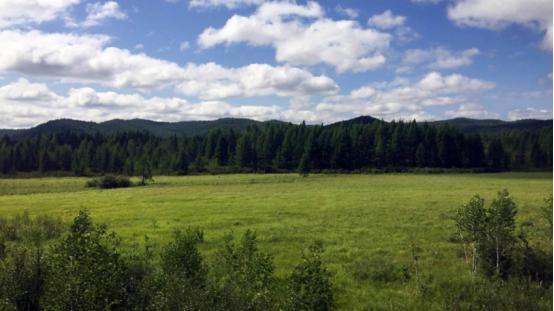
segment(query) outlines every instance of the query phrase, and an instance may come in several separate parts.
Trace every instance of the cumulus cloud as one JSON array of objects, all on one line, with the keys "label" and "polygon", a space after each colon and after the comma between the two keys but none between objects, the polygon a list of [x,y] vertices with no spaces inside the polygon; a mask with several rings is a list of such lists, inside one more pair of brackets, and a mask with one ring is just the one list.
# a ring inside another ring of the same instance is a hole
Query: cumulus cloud
[{"label": "cumulus cloud", "polygon": [[274,95],[285,96],[328,95],[336,93],[339,86],[331,79],[325,75],[315,76],[305,70],[287,66],[272,66],[265,64],[252,64],[238,68],[226,68],[214,63],[200,64],[189,64],[185,69],[184,76],[186,80],[177,86],[177,90],[183,94],[209,100],[236,97],[244,97]]},{"label": "cumulus cloud", "polygon": [[328,97],[316,106],[316,111],[334,113],[350,113],[356,115],[371,115],[381,117],[385,119],[416,118],[420,120],[435,118],[424,111],[426,107],[435,106],[445,106],[457,104],[467,104],[473,96],[495,87],[494,83],[467,77],[458,74],[444,75],[437,72],[430,72],[418,81],[413,82],[403,79],[397,80],[390,83],[380,83],[373,86],[369,85],[351,91],[349,95],[341,95]]},{"label": "cumulus cloud", "polygon": [[319,121],[321,116],[316,116],[312,111],[299,109],[292,110],[276,105],[235,105],[222,101],[209,101],[191,102],[179,97],[145,97],[141,94],[134,93],[100,92],[90,87],[72,88],[63,96],[54,93],[44,84],[30,82],[26,80],[19,80],[0,87],[0,123],[3,127],[14,128],[30,127],[49,120],[59,118],[65,118],[84,119],[94,121],[103,121],[118,118],[126,119],[137,118],[164,121],[200,120],[215,119],[225,117],[237,117],[261,120],[279,119],[297,122],[304,120],[311,122]]},{"label": "cumulus cloud", "polygon": [[5,30],[0,32],[0,71],[8,71],[26,74],[58,78],[65,81],[92,82],[113,87],[143,89],[156,88],[171,84],[181,79],[184,71],[177,64],[150,57],[144,54],[133,54],[127,50],[107,46],[111,38],[101,35],[82,35],[55,33],[44,33],[36,30],[28,31]]},{"label": "cumulus cloud", "polygon": [[335,8],[335,11],[339,14],[350,18],[353,19],[357,18],[359,14],[358,11],[358,10],[350,8],[342,7],[341,5],[337,5]]},{"label": "cumulus cloud", "polygon": [[481,105],[473,103],[468,103],[459,106],[456,110],[449,110],[444,113],[445,117],[452,118],[458,118],[462,117],[467,118],[482,119],[486,119],[499,118],[499,114],[488,111]]},{"label": "cumulus cloud", "polygon": [[189,4],[189,8],[194,9],[203,9],[219,7],[225,7],[228,9],[235,9],[240,7],[256,5],[260,5],[262,3],[266,0],[190,0]]},{"label": "cumulus cloud", "polygon": [[508,113],[508,117],[510,120],[531,119],[552,119],[552,111],[548,109],[544,108],[538,108],[528,107],[530,108],[521,109],[517,109],[513,110]]},{"label": "cumulus cloud", "polygon": [[0,29],[15,26],[28,26],[34,24],[39,24],[54,20],[60,17],[71,7],[79,3],[79,0],[55,0],[51,1],[37,0],[4,0],[0,2]]},{"label": "cumulus cloud", "polygon": [[406,18],[405,16],[394,15],[390,10],[387,10],[381,14],[374,15],[368,19],[368,25],[376,27],[382,29],[388,29],[404,25]]},{"label": "cumulus cloud", "polygon": [[21,78],[16,81],[4,86],[0,87],[0,98],[16,102],[20,101],[25,102],[36,102],[56,100],[58,97],[55,93],[51,92],[45,84],[35,83],[30,83],[27,79]]},{"label": "cumulus cloud", "polygon": [[87,4],[86,9],[87,14],[86,19],[82,22],[77,22],[70,18],[66,18],[66,26],[71,27],[81,27],[86,28],[100,25],[109,19],[113,19],[122,20],[127,18],[127,16],[121,9],[118,3],[114,1],[109,1],[102,3],[99,2]]},{"label": "cumulus cloud", "polygon": [[390,40],[390,35],[373,29],[363,28],[356,22],[351,20],[343,20],[337,21],[325,18],[323,9],[315,2],[310,1],[305,5],[300,5],[290,2],[268,2],[261,5],[252,16],[233,15],[220,30],[211,27],[204,30],[198,38],[198,43],[201,48],[209,48],[223,43],[230,44],[243,42],[256,46],[272,46],[276,49],[276,61],[296,65],[314,65],[323,63],[333,66],[340,73],[348,71],[361,72],[381,67],[386,61],[381,51],[388,47]]},{"label": "cumulus cloud", "polygon": [[448,17],[458,25],[491,29],[500,29],[512,24],[518,24],[537,29],[545,33],[541,46],[545,49],[552,50],[553,42],[553,4],[552,0],[462,0],[458,1],[448,9]]},{"label": "cumulus cloud", "polygon": [[407,50],[404,55],[403,62],[404,65],[416,65],[424,63],[431,69],[451,69],[471,65],[473,62],[474,57],[480,54],[479,48],[472,48],[462,51],[456,52],[440,47],[426,50],[420,49],[415,49]]}]

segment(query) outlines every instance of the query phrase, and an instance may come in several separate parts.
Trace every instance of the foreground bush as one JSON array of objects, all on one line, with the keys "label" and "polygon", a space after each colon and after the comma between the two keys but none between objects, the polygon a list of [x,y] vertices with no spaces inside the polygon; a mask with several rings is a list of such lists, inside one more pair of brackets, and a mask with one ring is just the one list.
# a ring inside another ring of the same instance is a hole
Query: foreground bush
[{"label": "foreground bush", "polygon": [[132,183],[128,177],[122,176],[106,175],[104,176],[87,181],[86,187],[94,187],[103,189],[122,188],[128,187],[132,186]]},{"label": "foreground bush", "polygon": [[[311,248],[291,278],[279,278],[275,276],[272,258],[258,250],[255,232],[248,230],[236,244],[232,234],[225,235],[225,244],[213,260],[206,260],[197,248],[203,241],[203,231],[197,228],[190,228],[184,231],[176,231],[173,240],[163,247],[159,258],[154,258],[148,242],[144,252],[125,257],[120,253],[120,241],[114,233],[109,233],[104,225],[95,225],[86,211],[81,211],[62,238],[49,242],[49,247],[44,246],[47,239],[31,241],[12,239],[5,247],[4,257],[0,259],[0,310],[211,310],[330,310],[334,304],[334,297],[329,274],[322,266],[320,255],[323,248]],[[30,223],[32,227],[41,227],[42,221],[30,220],[4,221],[17,224],[15,231],[19,232],[20,223]]]}]

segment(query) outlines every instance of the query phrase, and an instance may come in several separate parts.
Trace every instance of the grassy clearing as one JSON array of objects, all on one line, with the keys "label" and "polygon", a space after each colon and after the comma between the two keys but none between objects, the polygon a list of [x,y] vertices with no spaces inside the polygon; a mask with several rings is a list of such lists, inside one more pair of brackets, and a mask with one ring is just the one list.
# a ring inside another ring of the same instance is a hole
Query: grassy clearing
[{"label": "grassy clearing", "polygon": [[206,243],[202,246],[205,253],[211,253],[216,245],[220,245],[223,234],[231,230],[240,235],[247,227],[257,231],[261,249],[273,255],[279,274],[289,273],[291,268],[299,261],[302,250],[315,239],[322,239],[326,246],[325,261],[335,274],[334,280],[338,287],[338,304],[345,309],[361,310],[378,306],[394,309],[413,304],[414,280],[404,281],[401,269],[413,265],[412,252],[416,248],[420,257],[419,268],[423,273],[432,271],[435,278],[470,278],[468,270],[460,257],[459,246],[448,241],[454,230],[452,217],[456,208],[468,201],[473,194],[478,193],[488,200],[492,199],[500,189],[507,188],[515,199],[519,209],[518,221],[540,222],[539,210],[544,198],[552,192],[552,173],[504,173],[500,174],[423,175],[403,174],[375,175],[314,175],[304,178],[292,174],[282,175],[236,175],[169,177],[155,177],[156,183],[150,186],[108,190],[84,189],[85,178],[0,179],[0,216],[12,216],[27,209],[31,215],[46,213],[70,221],[80,209],[87,208],[96,222],[105,223],[124,238],[125,248],[130,251],[147,235],[159,245],[169,241],[173,229],[190,225],[204,227]]}]

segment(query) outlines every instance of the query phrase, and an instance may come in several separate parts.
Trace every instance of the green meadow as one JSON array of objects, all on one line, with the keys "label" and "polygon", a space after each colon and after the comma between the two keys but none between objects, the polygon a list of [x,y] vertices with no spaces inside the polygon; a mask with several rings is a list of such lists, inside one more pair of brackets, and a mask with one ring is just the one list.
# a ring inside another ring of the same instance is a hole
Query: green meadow
[{"label": "green meadow", "polygon": [[[256,231],[261,250],[272,255],[278,275],[287,275],[299,261],[303,250],[315,240],[322,240],[326,249],[324,260],[333,275],[339,309],[358,310],[416,308],[414,293],[417,282],[423,280],[462,280],[472,278],[458,244],[452,242],[455,231],[453,217],[456,209],[477,193],[490,202],[499,190],[508,189],[518,206],[517,223],[530,222],[536,225],[529,232],[530,240],[547,243],[540,226],[542,222],[540,210],[545,198],[552,194],[552,173],[498,173],[494,174],[443,174],[311,175],[303,178],[295,174],[255,174],[169,177],[157,176],[154,183],[147,186],[106,190],[84,188],[86,178],[64,178],[0,179],[0,216],[13,216],[27,210],[30,215],[46,214],[61,217],[69,223],[80,209],[88,209],[95,222],[106,224],[122,238],[124,252],[135,252],[143,244],[145,234],[159,247],[170,240],[174,229],[197,225],[205,230],[205,241],[200,248],[208,258],[221,243],[223,235],[231,231],[238,236],[249,228]],[[418,273],[409,277],[402,276],[402,271],[414,270]],[[441,309],[430,303],[421,309]]]}]

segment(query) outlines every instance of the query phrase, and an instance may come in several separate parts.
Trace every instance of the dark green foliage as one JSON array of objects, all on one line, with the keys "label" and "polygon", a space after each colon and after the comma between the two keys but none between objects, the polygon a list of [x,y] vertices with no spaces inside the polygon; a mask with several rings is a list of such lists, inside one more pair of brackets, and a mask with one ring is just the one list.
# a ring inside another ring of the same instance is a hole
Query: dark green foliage
[{"label": "dark green foliage", "polygon": [[150,160],[147,156],[142,156],[138,162],[137,163],[135,168],[136,172],[136,176],[137,174],[141,179],[140,183],[141,185],[145,185],[147,181],[153,181],[153,173],[152,164]]},{"label": "dark green foliage", "polygon": [[349,122],[324,126],[297,125],[278,122],[246,125],[239,131],[223,128],[215,129],[202,136],[156,136],[149,132],[132,131],[96,133],[85,131],[73,132],[63,127],[64,131],[46,135],[31,136],[15,140],[8,138],[0,140],[0,174],[13,174],[21,172],[37,172],[43,174],[53,174],[60,171],[80,175],[122,174],[140,176],[145,183],[155,174],[181,174],[211,172],[229,172],[256,171],[260,172],[289,171],[309,167],[311,171],[347,171],[381,169],[394,169],[399,170],[418,167],[485,170],[527,170],[548,169],[552,167],[552,127],[547,126],[533,130],[515,129],[492,136],[476,134],[467,134],[445,124],[406,122]]},{"label": "dark green foliage", "polygon": [[294,270],[290,278],[291,294],[291,300],[292,310],[310,310],[319,311],[332,310],[334,305],[334,295],[333,286],[331,282],[331,274],[323,265],[321,257],[324,250],[321,242],[316,242],[308,248],[308,252],[303,255],[302,261]]},{"label": "dark green foliage", "polygon": [[238,244],[236,245],[232,234],[229,234],[224,237],[225,241],[224,248],[216,255],[216,259],[212,266],[212,270],[213,286],[217,296],[216,301],[217,309],[222,310],[271,310],[276,303],[272,293],[273,278],[272,274],[274,270],[272,260],[270,256],[259,251],[257,247],[256,234],[248,229],[243,235]]},{"label": "dark green foliage", "polygon": [[130,187],[132,184],[129,178],[125,176],[106,175],[101,177],[92,179],[86,182],[86,187],[94,187],[104,189],[121,188]]},{"label": "dark green foliage", "polygon": [[58,243],[54,247],[49,258],[49,277],[46,284],[45,303],[45,310],[103,310],[114,309],[125,304],[125,265],[118,251],[119,242],[114,234],[108,234],[105,227],[100,225],[94,225],[86,211],[81,211],[72,224],[67,235]]},{"label": "dark green foliage", "polygon": [[45,268],[45,261],[42,247],[15,247],[10,252],[8,257],[4,258],[0,261],[0,310],[24,310],[28,311],[41,310],[40,300],[44,292],[44,284],[46,275]]},{"label": "dark green foliage", "polygon": [[207,284],[207,270],[203,262],[203,259],[198,250],[197,245],[203,241],[203,232],[198,229],[189,228],[185,232],[177,231],[176,230],[174,240],[167,245],[162,251],[160,264],[161,264],[162,273],[160,278],[161,290],[156,299],[158,307],[169,310],[206,310],[211,303],[208,295]]}]

